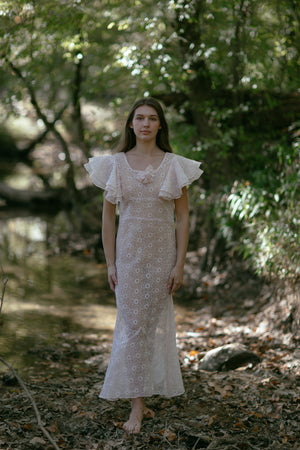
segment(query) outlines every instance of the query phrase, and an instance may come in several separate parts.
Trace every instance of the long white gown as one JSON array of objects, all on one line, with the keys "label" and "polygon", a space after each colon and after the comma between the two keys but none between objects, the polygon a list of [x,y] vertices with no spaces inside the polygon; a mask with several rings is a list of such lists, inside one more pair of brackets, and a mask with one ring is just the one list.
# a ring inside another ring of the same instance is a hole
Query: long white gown
[{"label": "long white gown", "polygon": [[167,283],[176,258],[176,248],[174,214],[174,200],[181,197],[183,187],[188,185],[200,177],[202,171],[199,167],[200,163],[175,154],[166,152],[160,166],[155,170],[150,164],[144,171],[132,169],[127,160],[126,154],[122,152],[111,156],[102,156],[91,158],[85,166],[94,184],[106,191],[106,199],[113,204],[119,203],[119,222],[116,243],[116,264],[118,283],[116,290],[117,318],[114,332],[113,345],[109,363],[100,397],[110,400],[158,395],[169,397],[180,395],[184,392],[176,345],[174,312],[172,296],[168,294]]}]

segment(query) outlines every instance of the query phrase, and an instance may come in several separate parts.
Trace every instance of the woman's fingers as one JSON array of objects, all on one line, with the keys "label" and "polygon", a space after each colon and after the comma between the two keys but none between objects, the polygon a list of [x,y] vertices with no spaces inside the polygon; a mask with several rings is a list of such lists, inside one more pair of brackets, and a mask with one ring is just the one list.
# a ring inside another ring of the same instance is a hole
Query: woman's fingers
[{"label": "woman's fingers", "polygon": [[173,286],[174,278],[173,274],[171,272],[171,274],[168,281],[167,288],[169,290],[169,294],[171,294],[172,286]]},{"label": "woman's fingers", "polygon": [[115,288],[117,284],[117,280],[116,277],[110,277],[109,279],[109,283],[110,287],[113,291],[114,292],[115,292]]},{"label": "woman's fingers", "polygon": [[115,292],[115,285],[111,277],[109,279],[109,284],[112,291]]},{"label": "woman's fingers", "polygon": [[177,279],[175,275],[171,274],[167,287],[170,295],[177,291],[181,285],[181,282]]},{"label": "woman's fingers", "polygon": [[109,267],[108,270],[108,279],[110,287],[113,291],[114,292],[115,292],[115,288],[117,284],[117,278],[116,271],[115,267]]},{"label": "woman's fingers", "polygon": [[170,291],[170,294],[172,294],[176,292],[179,288],[181,285],[181,283],[177,282],[174,281],[172,287]]}]

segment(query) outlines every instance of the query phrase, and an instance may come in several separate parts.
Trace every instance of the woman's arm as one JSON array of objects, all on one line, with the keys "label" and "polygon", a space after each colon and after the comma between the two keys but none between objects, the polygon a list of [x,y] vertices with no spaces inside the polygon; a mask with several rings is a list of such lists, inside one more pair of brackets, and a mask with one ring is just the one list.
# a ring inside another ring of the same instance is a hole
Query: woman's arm
[{"label": "woman's arm", "polygon": [[169,293],[172,294],[179,288],[182,283],[183,277],[183,272],[186,254],[188,245],[189,233],[189,218],[188,197],[186,188],[184,187],[182,190],[182,196],[178,199],[175,200],[176,228],[176,240],[177,246],[176,262],[174,267],[170,275],[168,285]]},{"label": "woman's arm", "polygon": [[115,263],[115,223],[116,215],[115,211],[117,206],[113,204],[104,199],[103,207],[102,222],[102,239],[104,251],[108,272],[108,279],[110,287],[114,292],[117,284],[117,277]]}]

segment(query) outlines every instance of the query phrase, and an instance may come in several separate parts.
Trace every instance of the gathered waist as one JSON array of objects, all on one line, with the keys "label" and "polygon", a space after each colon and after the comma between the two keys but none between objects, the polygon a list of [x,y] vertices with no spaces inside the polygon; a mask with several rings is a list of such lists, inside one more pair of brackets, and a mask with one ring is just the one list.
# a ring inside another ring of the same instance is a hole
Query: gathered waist
[{"label": "gathered waist", "polygon": [[136,224],[139,222],[161,222],[172,225],[174,224],[174,221],[169,219],[168,221],[166,218],[150,217],[126,217],[120,216],[119,220],[120,224],[122,222],[131,222],[135,224]]}]

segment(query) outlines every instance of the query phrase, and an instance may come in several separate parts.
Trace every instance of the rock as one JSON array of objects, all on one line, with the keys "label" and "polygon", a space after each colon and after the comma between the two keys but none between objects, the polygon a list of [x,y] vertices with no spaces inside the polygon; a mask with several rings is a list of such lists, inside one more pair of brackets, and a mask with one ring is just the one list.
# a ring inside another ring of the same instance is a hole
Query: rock
[{"label": "rock", "polygon": [[241,344],[237,343],[235,344],[228,344],[214,349],[206,353],[200,362],[199,369],[207,371],[221,371],[232,370],[237,368],[243,366],[248,363],[256,364],[261,361],[261,358],[256,354],[247,349],[247,347]]},{"label": "rock", "polygon": [[15,375],[9,372],[5,372],[7,373],[4,373],[1,379],[2,383],[7,386],[13,386],[18,384],[18,382],[17,378],[14,376]]}]

